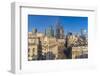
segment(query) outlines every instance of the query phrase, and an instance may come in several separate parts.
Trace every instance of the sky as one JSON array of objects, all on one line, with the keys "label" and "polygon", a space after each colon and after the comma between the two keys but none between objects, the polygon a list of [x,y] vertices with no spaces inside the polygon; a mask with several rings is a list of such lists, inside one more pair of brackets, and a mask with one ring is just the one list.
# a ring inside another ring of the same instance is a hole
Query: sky
[{"label": "sky", "polygon": [[57,22],[58,20],[61,25],[62,27],[63,25],[64,30],[64,34],[67,34],[69,32],[76,33],[80,33],[80,30],[83,29],[88,30],[88,17],[84,17],[72,16],[52,16],[48,15],[50,16],[42,15],[28,15],[28,32],[31,32],[33,28],[36,28],[38,32],[43,32],[44,34],[45,29],[51,26],[53,26],[54,30],[55,29],[55,25]]}]

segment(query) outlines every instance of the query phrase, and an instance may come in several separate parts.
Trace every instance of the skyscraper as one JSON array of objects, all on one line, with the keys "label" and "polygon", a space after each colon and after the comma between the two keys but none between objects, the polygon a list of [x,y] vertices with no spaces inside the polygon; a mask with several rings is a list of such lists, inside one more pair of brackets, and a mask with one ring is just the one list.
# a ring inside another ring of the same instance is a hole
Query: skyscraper
[{"label": "skyscraper", "polygon": [[87,37],[87,31],[85,29],[81,29],[81,37],[84,41]]},{"label": "skyscraper", "polygon": [[86,35],[87,31],[85,29],[81,29],[81,36],[82,36]]}]

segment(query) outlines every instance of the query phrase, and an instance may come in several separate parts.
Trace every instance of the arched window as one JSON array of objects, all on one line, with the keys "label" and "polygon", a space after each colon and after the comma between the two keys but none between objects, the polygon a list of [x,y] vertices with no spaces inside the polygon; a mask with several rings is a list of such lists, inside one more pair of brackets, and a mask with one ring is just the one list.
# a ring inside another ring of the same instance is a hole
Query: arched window
[{"label": "arched window", "polygon": [[30,48],[28,48],[28,54],[30,52]]},{"label": "arched window", "polygon": [[28,48],[28,57],[30,57],[29,51],[30,53],[30,48]]},{"label": "arched window", "polygon": [[34,54],[35,48],[32,49],[32,50]]},{"label": "arched window", "polygon": [[35,48],[32,49],[33,55],[34,56],[35,55],[34,52],[35,52]]}]

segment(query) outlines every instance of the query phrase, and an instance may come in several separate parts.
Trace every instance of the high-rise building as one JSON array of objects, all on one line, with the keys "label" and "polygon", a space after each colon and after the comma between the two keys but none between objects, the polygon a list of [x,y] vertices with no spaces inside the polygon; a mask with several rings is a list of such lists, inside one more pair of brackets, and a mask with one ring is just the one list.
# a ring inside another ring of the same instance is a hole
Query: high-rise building
[{"label": "high-rise building", "polygon": [[85,29],[81,29],[81,38],[84,40],[86,40],[87,36],[87,31]]},{"label": "high-rise building", "polygon": [[85,36],[87,32],[85,29],[81,29],[81,36]]}]

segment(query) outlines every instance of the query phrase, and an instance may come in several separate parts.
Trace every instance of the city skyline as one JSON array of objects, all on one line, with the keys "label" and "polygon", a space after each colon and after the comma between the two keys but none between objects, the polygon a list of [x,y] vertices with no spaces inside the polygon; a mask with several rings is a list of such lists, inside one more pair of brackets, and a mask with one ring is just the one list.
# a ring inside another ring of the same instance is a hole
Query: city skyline
[{"label": "city skyline", "polygon": [[88,28],[88,17],[83,17],[69,16],[52,16],[38,15],[28,15],[28,32],[31,32],[33,28],[36,28],[38,32],[40,32],[44,33],[46,31],[44,30],[51,26],[53,26],[53,29],[55,29],[56,23],[59,22],[62,27],[63,27],[65,36],[68,32],[70,32],[79,33],[80,35],[80,31],[82,28],[86,30],[87,32]]},{"label": "city skyline", "polygon": [[67,16],[52,16],[36,15],[28,15],[28,61],[37,60],[47,60],[64,59],[75,59],[84,58],[88,58],[88,30],[87,32],[88,26],[88,17],[83,17]]}]

